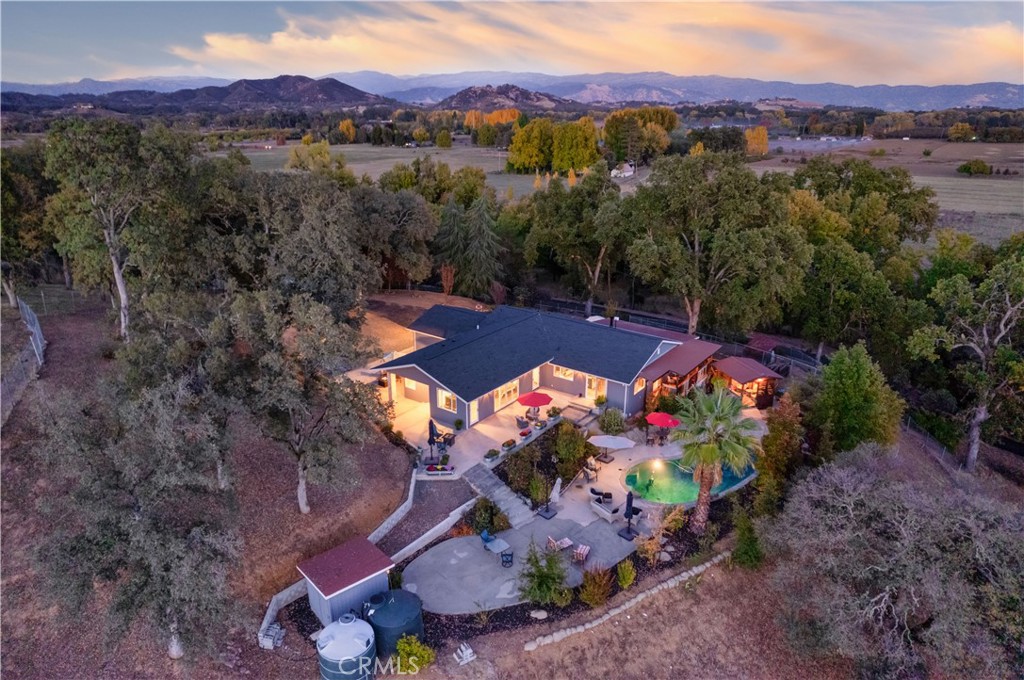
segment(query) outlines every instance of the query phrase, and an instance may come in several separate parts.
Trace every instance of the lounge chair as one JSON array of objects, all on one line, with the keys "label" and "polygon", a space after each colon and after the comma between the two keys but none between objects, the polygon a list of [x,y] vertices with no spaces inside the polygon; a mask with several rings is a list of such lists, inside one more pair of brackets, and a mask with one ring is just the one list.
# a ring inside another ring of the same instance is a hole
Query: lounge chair
[{"label": "lounge chair", "polygon": [[620,507],[610,508],[606,505],[600,503],[595,500],[591,502],[591,507],[597,516],[609,522],[610,523],[614,521],[621,508]]},{"label": "lounge chair", "polygon": [[575,550],[572,557],[572,562],[582,565],[584,564],[591,549],[589,545],[579,544]]},{"label": "lounge chair", "polygon": [[567,537],[557,541],[550,536],[547,536],[547,548],[552,551],[559,551],[573,547],[573,541]]},{"label": "lounge chair", "polygon": [[611,500],[612,496],[611,492],[604,492],[592,487],[591,486],[590,491],[591,494],[599,499],[604,499]]}]

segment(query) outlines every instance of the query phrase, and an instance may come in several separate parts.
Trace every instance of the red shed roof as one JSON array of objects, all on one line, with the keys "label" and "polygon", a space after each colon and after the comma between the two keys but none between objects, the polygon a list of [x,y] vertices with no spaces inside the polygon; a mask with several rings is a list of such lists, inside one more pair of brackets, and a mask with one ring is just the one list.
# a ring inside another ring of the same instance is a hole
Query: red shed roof
[{"label": "red shed roof", "polygon": [[715,362],[714,367],[720,372],[741,384],[746,384],[761,378],[782,378],[781,375],[751,358],[733,356]]},{"label": "red shed roof", "polygon": [[656,380],[670,371],[685,376],[720,349],[720,345],[697,339],[691,339],[679,346],[675,347],[647,366],[641,371],[640,376],[648,380]]},{"label": "red shed roof", "polygon": [[297,567],[304,577],[311,582],[324,597],[329,598],[350,587],[391,568],[395,564],[378,547],[365,538],[360,537],[354,539],[300,563]]}]

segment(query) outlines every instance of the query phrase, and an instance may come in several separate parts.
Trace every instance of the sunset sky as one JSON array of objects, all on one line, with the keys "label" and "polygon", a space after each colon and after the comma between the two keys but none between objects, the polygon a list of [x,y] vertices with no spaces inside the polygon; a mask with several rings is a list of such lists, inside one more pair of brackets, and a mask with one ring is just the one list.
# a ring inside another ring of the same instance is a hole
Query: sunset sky
[{"label": "sunset sky", "polygon": [[162,75],[203,75],[230,78],[275,76],[284,73],[318,76],[339,71],[376,70],[398,75],[476,70],[537,71],[552,74],[659,71],[682,75],[719,75],[806,83],[831,81],[849,84],[945,84],[1024,80],[1024,2],[672,2],[668,3],[474,2],[437,3],[379,2],[3,2],[0,6],[2,36],[2,79],[8,81],[39,83]]}]

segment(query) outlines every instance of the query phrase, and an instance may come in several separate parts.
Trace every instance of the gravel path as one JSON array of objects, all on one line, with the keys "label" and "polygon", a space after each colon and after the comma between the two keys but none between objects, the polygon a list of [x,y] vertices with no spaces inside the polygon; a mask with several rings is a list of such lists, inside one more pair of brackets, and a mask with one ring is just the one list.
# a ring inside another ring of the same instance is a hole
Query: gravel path
[{"label": "gravel path", "polygon": [[409,513],[379,542],[379,546],[387,555],[393,555],[442,521],[454,510],[471,499],[476,495],[468,483],[462,479],[447,481],[417,481],[413,506]]}]

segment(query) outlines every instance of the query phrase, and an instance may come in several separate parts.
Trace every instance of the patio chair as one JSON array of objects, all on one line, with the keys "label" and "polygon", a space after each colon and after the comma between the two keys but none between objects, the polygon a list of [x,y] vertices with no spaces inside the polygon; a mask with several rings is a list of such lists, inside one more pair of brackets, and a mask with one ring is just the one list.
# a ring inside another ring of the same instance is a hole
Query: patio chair
[{"label": "patio chair", "polygon": [[598,480],[598,476],[597,472],[592,470],[585,467],[582,471],[583,476],[586,483],[591,483]]},{"label": "patio chair", "polygon": [[519,416],[515,416],[517,427],[521,430],[530,428],[530,422],[525,418]]},{"label": "patio chair", "polygon": [[491,542],[495,540],[496,536],[491,535],[487,529],[486,529],[481,532],[480,537],[483,543],[486,544]]},{"label": "patio chair", "polygon": [[570,538],[566,537],[557,541],[550,536],[547,536],[547,549],[556,552],[570,548],[573,546],[573,542]]},{"label": "patio chair", "polygon": [[572,562],[582,565],[584,564],[591,549],[590,546],[583,544],[579,544],[575,550],[572,557]]},{"label": "patio chair", "polygon": [[594,496],[600,499],[606,499],[610,500],[612,497],[612,492],[605,492],[592,487],[589,492]]}]

